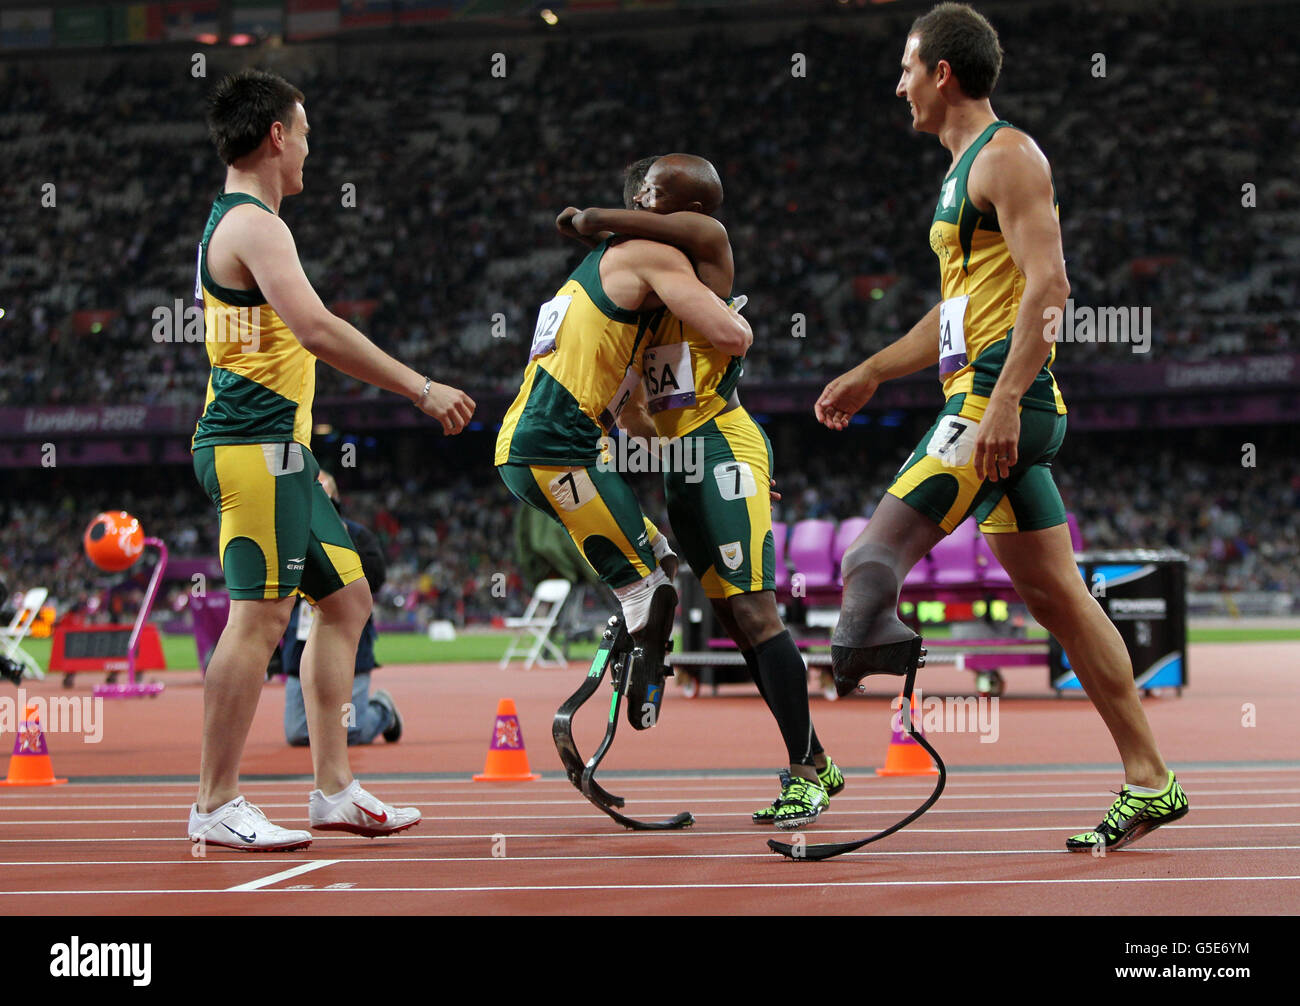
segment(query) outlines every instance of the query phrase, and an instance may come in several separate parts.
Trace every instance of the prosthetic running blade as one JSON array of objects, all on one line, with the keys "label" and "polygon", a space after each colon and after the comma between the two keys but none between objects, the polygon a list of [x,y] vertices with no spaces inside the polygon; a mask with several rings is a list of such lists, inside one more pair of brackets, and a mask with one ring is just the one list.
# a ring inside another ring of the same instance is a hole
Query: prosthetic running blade
[{"label": "prosthetic running blade", "polygon": [[[798,860],[821,861],[854,851],[888,836],[902,829],[923,815],[938,799],[942,793],[946,782],[946,768],[938,753],[916,728],[911,716],[912,695],[919,662],[914,659],[911,666],[907,668],[902,698],[901,713],[908,735],[918,743],[933,759],[938,769],[938,775],[933,792],[922,805],[906,817],[888,828],[866,838],[857,841],[814,845],[794,844],[769,840],[767,844],[770,849],[790,859]],[[916,656],[923,654],[923,649]]]},{"label": "prosthetic running blade", "polygon": [[[620,813],[614,808],[623,808],[624,798],[608,793],[594,778],[595,772],[611,746],[617,727],[618,713],[626,688],[633,661],[644,659],[640,647],[634,647],[620,616],[611,616],[585,680],[557,711],[552,726],[553,739],[569,780],[595,807],[630,830],[675,830],[693,825],[696,819],[688,812],[683,812],[668,820],[655,822],[640,821]],[[614,690],[610,705],[606,732],[595,754],[585,763],[572,736],[572,719],[576,712],[597,690],[606,672],[612,667],[611,678]]]}]

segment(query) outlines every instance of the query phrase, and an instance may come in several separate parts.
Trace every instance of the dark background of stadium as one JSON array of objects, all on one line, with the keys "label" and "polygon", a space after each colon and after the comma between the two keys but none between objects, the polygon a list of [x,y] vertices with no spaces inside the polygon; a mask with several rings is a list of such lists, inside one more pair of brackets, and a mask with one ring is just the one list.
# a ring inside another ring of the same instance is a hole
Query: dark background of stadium
[{"label": "dark background of stadium", "polygon": [[[487,584],[498,570],[516,578],[510,529],[515,505],[490,466],[495,428],[518,383],[535,312],[580,256],[552,227],[561,207],[616,204],[624,165],[643,154],[687,150],[713,158],[728,190],[723,209],[756,337],[740,395],[774,440],[782,519],[867,513],[941,401],[932,373],[888,387],[844,435],[814,423],[810,405],[824,382],[904,332],[937,298],[937,272],[925,231],[948,157],[933,137],[913,135],[894,89],[906,25],[930,3],[735,5],[699,10],[569,16],[548,27],[529,3],[518,16],[417,28],[387,26],[299,43],[257,38],[245,47],[184,42],[0,51],[0,558],[0,574],[15,588],[43,582],[66,607],[101,583],[76,546],[87,519],[101,508],[131,509],[180,556],[213,556],[217,524],[188,467],[188,437],[201,404],[207,364],[201,345],[155,343],[151,311],[191,297],[195,241],[224,174],[202,127],[202,99],[219,75],[249,63],[278,70],[304,90],[313,131],[304,192],[282,207],[321,297],[400,359],[470,391],[481,407],[471,432],[445,440],[404,403],[319,367],[314,451],[338,477],[348,513],[379,531],[393,570],[384,600],[419,592],[427,614],[462,620],[502,613]],[[1300,479],[1297,314],[1300,126],[1286,100],[1300,67],[1300,30],[1288,3],[984,3],[1008,53],[993,108],[1035,137],[1053,164],[1075,305],[1151,307],[1150,353],[1126,344],[1062,344],[1057,371],[1072,417],[1056,473],[1090,546],[1172,545],[1191,553],[1190,586],[1201,610],[1216,610],[1224,593],[1262,613],[1293,611],[1300,543]],[[662,517],[661,493],[650,476],[636,482],[653,515]],[[219,35],[229,37],[233,8],[219,5]],[[506,55],[506,77],[490,75],[494,52]],[[57,207],[41,206],[44,184],[57,186]],[[791,76],[793,53],[806,56],[807,76]],[[57,466],[41,466],[45,443],[57,445]],[[193,53],[205,55],[206,76],[192,76]],[[341,205],[345,184],[355,185],[356,207]]]}]

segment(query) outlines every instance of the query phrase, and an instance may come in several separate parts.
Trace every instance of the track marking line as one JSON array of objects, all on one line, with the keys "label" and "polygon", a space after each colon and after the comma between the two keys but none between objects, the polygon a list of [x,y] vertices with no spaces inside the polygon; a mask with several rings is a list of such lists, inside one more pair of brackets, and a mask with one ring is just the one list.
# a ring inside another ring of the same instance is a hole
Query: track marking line
[{"label": "track marking line", "polygon": [[[422,807],[588,806],[587,801],[576,795],[572,798],[543,799],[417,800]],[[121,810],[125,811],[158,810],[188,811],[190,805],[124,803],[120,801],[109,804],[51,805],[45,804],[0,805],[0,813],[22,810],[31,811],[54,811]],[[1105,795],[1096,791],[1070,792],[1050,790],[1036,793],[1019,791],[999,793],[944,793],[943,802],[986,800],[1037,800],[1057,798],[1090,798]],[[1197,787],[1195,793],[1200,796],[1300,794],[1300,787],[1248,789],[1209,790]],[[900,801],[906,798],[898,793],[885,794],[842,794],[834,798],[837,806],[850,802]],[[752,796],[731,796],[709,797],[711,802],[721,804],[749,803],[771,795],[769,788]],[[262,801],[258,806],[264,809],[301,809],[301,802],[281,803]],[[646,799],[649,804],[668,803],[670,798]],[[672,801],[677,802],[695,794],[682,795]],[[1280,804],[1274,806],[1300,806],[1300,804]],[[407,795],[402,798],[411,801],[417,798]]]},{"label": "track marking line", "polygon": [[[689,838],[744,837],[759,838],[776,834],[775,830],[755,826],[747,830],[715,831],[697,827],[671,831],[635,833],[627,830],[598,832],[522,833],[404,834],[387,837],[387,842],[450,841],[490,841],[499,838],[554,840],[593,839],[616,839],[622,841],[650,840],[655,838],[679,841]],[[65,843],[157,843],[166,845],[184,842],[189,847],[188,839],[171,836],[138,837],[95,837],[40,838],[42,844]],[[1007,834],[1009,829],[1002,827],[919,828],[909,825],[905,834],[969,834],[980,833]],[[1300,828],[1300,821],[1290,822],[1234,822],[1231,828]],[[831,828],[819,827],[814,831],[796,833],[814,836],[845,835],[861,835],[862,828]],[[1080,825],[1016,826],[1015,832],[1063,832]],[[1164,825],[1166,830],[1198,829],[1224,830],[1224,824],[1180,824]],[[313,842],[333,842],[356,841],[355,835],[313,835]],[[2,838],[0,843],[30,845],[33,840],[29,838]]]},{"label": "track marking line", "polygon": [[343,860],[315,860],[251,881],[225,889],[228,892],[239,892],[259,890],[280,881],[289,879],[315,870],[337,864]]},{"label": "track marking line", "polygon": [[[1057,807],[981,808],[936,807],[927,811],[927,815],[987,815],[991,816],[1036,813],[1040,814],[1063,813],[1100,813],[1094,805]],[[438,821],[544,821],[583,820],[590,819],[591,814],[516,814],[495,813],[457,816],[439,815]],[[172,818],[100,819],[7,820],[2,822],[7,826],[114,825],[168,823]],[[1216,805],[1196,804],[1193,809],[1198,812],[1219,811],[1238,811],[1246,809],[1292,809],[1300,807],[1300,803],[1268,803],[1254,804],[1238,804]],[[899,807],[861,810],[836,810],[837,816],[875,816],[905,813],[912,807]],[[643,813],[651,813],[650,808],[671,806],[668,801],[643,801],[636,806]],[[309,820],[306,816],[281,816],[279,821],[295,823]],[[582,802],[575,802],[573,806],[581,806]],[[675,806],[681,801],[673,801],[671,805]]]},{"label": "track marking line", "polygon": [[[748,853],[656,853],[601,856],[540,856],[392,857],[351,858],[344,860],[308,861],[303,871],[344,862],[347,866],[437,863],[579,862],[610,863],[628,860],[691,860],[771,858],[771,851]],[[1024,855],[1078,856],[1063,849],[968,849],[964,850],[880,850],[872,853],[873,857]],[[1280,845],[1276,846],[1209,846],[1150,847],[1124,850],[1126,856],[1181,852],[1253,852],[1300,851],[1300,845]],[[65,861],[0,863],[0,869],[10,866],[34,867],[49,866],[104,866],[187,865],[181,860],[112,861],[79,861]],[[266,882],[298,875],[290,870],[271,878],[262,878]],[[256,888],[240,884],[226,891],[252,890]],[[219,860],[226,865],[231,860]]]},{"label": "track marking line", "polygon": [[[1266,876],[1152,877],[1129,878],[1123,877],[1040,879],[1027,878],[988,880],[954,879],[950,880],[829,881],[770,883],[698,883],[651,885],[526,885],[450,887],[316,888],[293,890],[293,894],[341,893],[346,894],[444,894],[621,891],[721,890],[732,889],[774,890],[812,888],[859,888],[1052,885],[1147,883],[1263,882],[1300,881],[1300,875],[1272,875]],[[173,889],[165,890],[132,889],[128,890],[33,890],[0,892],[0,896],[59,896],[186,895],[235,893],[227,889]],[[285,891],[261,889],[247,892],[263,896],[290,893]]]}]

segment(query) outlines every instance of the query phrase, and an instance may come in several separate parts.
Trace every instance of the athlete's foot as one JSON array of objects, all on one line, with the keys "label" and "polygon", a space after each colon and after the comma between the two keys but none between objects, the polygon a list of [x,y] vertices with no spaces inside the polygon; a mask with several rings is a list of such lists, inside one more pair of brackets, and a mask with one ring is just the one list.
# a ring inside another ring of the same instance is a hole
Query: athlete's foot
[{"label": "athlete's foot", "polygon": [[907,640],[871,646],[859,647],[832,644],[832,671],[837,693],[841,697],[847,696],[854,691],[865,677],[875,674],[905,676],[914,670],[924,666],[926,650],[922,645],[922,638],[918,635]]},{"label": "athlete's foot", "polygon": [[664,663],[665,655],[670,651],[673,626],[678,598],[675,588],[666,583],[658,586],[651,598],[647,623],[643,628],[631,634],[636,647],[627,659],[632,661],[627,688],[627,718],[634,729],[643,730],[654,726],[657,722],[664,691],[665,678],[669,672]]},{"label": "athlete's foot", "polygon": [[309,824],[312,829],[320,831],[342,831],[372,838],[396,834],[420,823],[421,813],[417,808],[395,808],[384,803],[362,788],[358,781],[354,780],[343,792],[328,797],[319,789],[312,792],[309,798]]},{"label": "athlete's foot", "polygon": [[1101,850],[1108,851],[1120,849],[1160,826],[1176,821],[1186,815],[1189,809],[1187,797],[1177,781],[1174,773],[1170,771],[1163,789],[1157,794],[1146,796],[1133,793],[1127,784],[1119,791],[1118,798],[1095,830],[1070,837],[1067,841],[1067,850],[1073,852]]}]

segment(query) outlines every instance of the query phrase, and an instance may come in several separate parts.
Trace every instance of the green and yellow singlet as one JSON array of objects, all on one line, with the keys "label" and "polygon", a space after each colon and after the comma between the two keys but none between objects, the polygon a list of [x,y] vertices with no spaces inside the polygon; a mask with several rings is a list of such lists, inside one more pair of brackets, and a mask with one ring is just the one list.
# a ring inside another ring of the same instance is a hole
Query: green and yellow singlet
[{"label": "green and yellow singlet", "polygon": [[648,408],[659,436],[672,438],[686,436],[724,410],[743,373],[743,360],[719,350],[699,332],[665,311],[656,326],[644,355],[643,368]]},{"label": "green and yellow singlet", "polygon": [[192,442],[192,449],[209,446],[285,442],[310,445],[312,403],[315,383],[315,357],[306,350],[257,288],[246,290],[229,289],[214,282],[207,268],[206,257],[210,237],[225,213],[238,204],[251,203],[271,212],[263,203],[247,193],[229,193],[215,199],[198,251],[195,300],[204,310],[205,344],[211,367],[205,402]]},{"label": "green and yellow singlet", "polygon": [[[942,292],[940,339],[940,375],[946,400],[964,392],[986,397],[992,392],[1010,348],[1012,333],[1026,282],[1013,260],[999,227],[995,211],[981,212],[968,199],[968,178],[973,160],[998,130],[1011,124],[1000,120],[989,125],[967,149],[944,182],[929,233],[930,244],[939,260]],[[1050,368],[1055,358],[1055,347],[1021,400],[1021,406],[1065,414],[1067,410]]]},{"label": "green and yellow singlet", "polygon": [[612,428],[640,378],[644,345],[658,311],[630,311],[616,306],[604,292],[600,279],[599,264],[608,246],[607,240],[591,251],[554,296],[540,310],[520,391],[505,415],[496,445],[495,465],[516,464],[551,466],[585,466],[597,463],[600,455],[600,441]]}]

